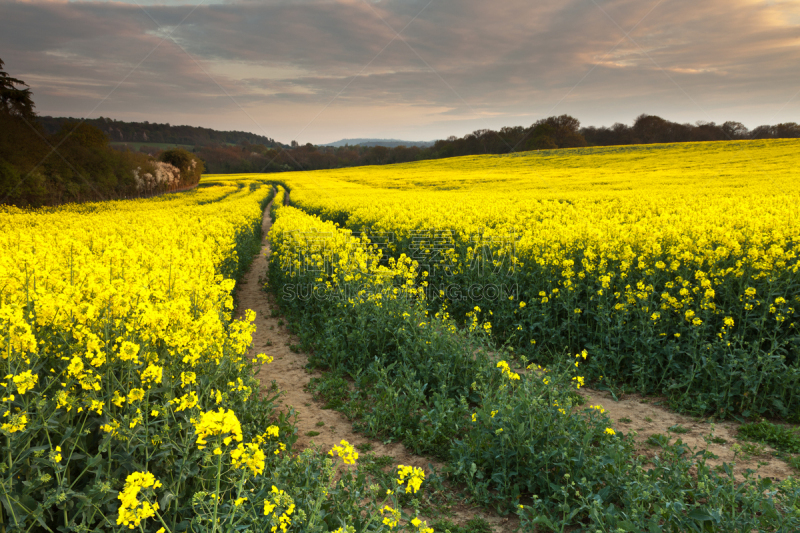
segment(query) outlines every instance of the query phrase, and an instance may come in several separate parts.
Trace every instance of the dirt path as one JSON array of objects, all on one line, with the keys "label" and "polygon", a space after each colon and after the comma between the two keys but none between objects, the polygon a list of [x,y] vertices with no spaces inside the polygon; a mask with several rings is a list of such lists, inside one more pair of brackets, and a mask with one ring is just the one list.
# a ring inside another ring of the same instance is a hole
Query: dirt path
[{"label": "dirt path", "polygon": [[[648,437],[658,434],[670,436],[672,442],[678,437],[687,445],[701,449],[706,449],[706,443],[703,437],[711,432],[711,423],[675,413],[657,404],[658,398],[644,398],[638,395],[626,395],[619,401],[615,401],[610,393],[583,388],[579,391],[586,399],[588,405],[601,405],[612,419],[616,428],[626,433],[636,431],[639,452],[649,456],[656,454],[661,448],[647,444]],[[736,435],[739,424],[731,421],[723,421],[714,423],[714,436],[725,440],[711,443],[707,449],[719,458],[707,461],[709,465],[719,465],[723,463],[736,463],[734,471],[741,480],[741,473],[748,469],[758,470],[757,475],[774,480],[782,480],[791,475],[796,475],[791,467],[782,460],[769,454],[775,450],[768,446],[763,446],[765,454],[736,458],[732,446],[736,444],[745,445],[747,441],[737,441]],[[689,431],[685,433],[670,432],[669,428],[674,428],[679,425]]]},{"label": "dirt path", "polygon": [[[290,345],[299,345],[299,340],[287,331],[280,317],[272,317],[272,310],[277,308],[271,295],[262,290],[263,282],[266,278],[270,248],[266,236],[271,228],[270,205],[265,211],[262,227],[265,236],[260,254],[256,257],[238,289],[238,317],[248,308],[256,312],[256,330],[249,356],[264,352],[274,358],[273,363],[263,366],[257,377],[264,388],[269,388],[274,381],[282,393],[281,404],[283,409],[294,408],[297,414],[298,441],[295,445],[299,451],[311,445],[320,445],[325,452],[344,439],[352,444],[371,443],[372,449],[377,455],[392,455],[399,464],[427,467],[430,460],[408,453],[401,444],[384,445],[367,439],[353,431],[350,423],[344,416],[333,410],[323,410],[305,389],[312,377],[320,374],[306,371],[307,355],[301,352],[295,353],[290,349]],[[318,436],[308,437],[308,432],[319,432]]]},{"label": "dirt path", "polygon": [[[264,237],[261,253],[255,258],[237,290],[237,316],[242,316],[245,310],[250,309],[256,312],[256,330],[249,356],[264,353],[273,357],[273,363],[263,366],[257,376],[263,388],[268,389],[274,382],[282,393],[280,402],[282,410],[294,409],[297,415],[296,424],[298,439],[295,445],[295,453],[311,446],[318,446],[325,453],[343,439],[354,445],[370,443],[372,452],[379,456],[392,456],[395,465],[409,465],[423,468],[429,472],[432,464],[438,471],[444,466],[440,463],[411,453],[400,443],[385,444],[371,440],[353,431],[351,421],[336,411],[323,409],[306,389],[310,379],[321,374],[305,370],[307,355],[301,351],[293,352],[289,347],[299,345],[299,340],[287,331],[280,318],[272,316],[272,309],[277,309],[273,296],[263,291],[262,287],[267,274],[270,247],[266,237],[271,227],[271,202],[265,211],[262,226]],[[486,512],[479,508],[462,504],[452,508],[454,523],[462,524],[476,516],[484,518],[496,532],[512,531],[518,523],[515,517],[503,517]]]}]

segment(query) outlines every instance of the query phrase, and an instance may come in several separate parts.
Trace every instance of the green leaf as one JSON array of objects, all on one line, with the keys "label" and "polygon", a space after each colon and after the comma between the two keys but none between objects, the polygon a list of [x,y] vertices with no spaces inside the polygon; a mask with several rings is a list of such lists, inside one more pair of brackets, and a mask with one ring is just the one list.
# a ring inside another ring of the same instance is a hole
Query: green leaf
[{"label": "green leaf", "polygon": [[714,520],[713,516],[712,516],[702,508],[697,508],[688,513],[689,518],[697,521],[702,522]]}]

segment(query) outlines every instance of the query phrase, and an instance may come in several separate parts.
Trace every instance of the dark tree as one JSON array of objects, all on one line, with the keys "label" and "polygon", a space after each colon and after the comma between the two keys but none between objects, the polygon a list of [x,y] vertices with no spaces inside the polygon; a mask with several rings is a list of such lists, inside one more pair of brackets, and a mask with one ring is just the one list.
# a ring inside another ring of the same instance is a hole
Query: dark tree
[{"label": "dark tree", "polygon": [[195,155],[181,148],[177,148],[164,151],[158,158],[162,161],[171,164],[180,170],[180,182],[182,186],[193,185],[197,184],[204,169],[203,162]]},{"label": "dark tree", "polygon": [[775,138],[800,138],[800,126],[796,123],[782,123],[775,126],[774,131]]},{"label": "dark tree", "polygon": [[8,73],[3,70],[4,66],[4,61],[0,58],[0,112],[13,116],[20,117],[30,121],[35,119],[36,115],[34,111],[35,106],[32,99],[32,93],[28,86],[24,81],[11,77]]},{"label": "dark tree", "polygon": [[721,125],[722,130],[728,139],[733,140],[737,140],[744,139],[748,138],[749,134],[749,130],[742,123],[733,121],[728,121]]},{"label": "dark tree", "polygon": [[552,149],[559,148],[555,141],[556,131],[552,125],[546,123],[538,123],[533,126],[525,147],[526,150]]},{"label": "dark tree", "polygon": [[[554,116],[539,120],[532,127],[532,131],[530,137],[534,138],[541,137],[540,143],[547,144],[552,144],[556,148],[565,148],[582,147],[587,145],[585,138],[580,134],[580,120],[565,114],[560,116]],[[544,130],[544,126],[549,127]],[[549,138],[549,143],[545,137]]]},{"label": "dark tree", "polygon": [[660,117],[643,114],[635,119],[632,130],[638,141],[643,144],[671,142],[672,137],[672,123]]}]

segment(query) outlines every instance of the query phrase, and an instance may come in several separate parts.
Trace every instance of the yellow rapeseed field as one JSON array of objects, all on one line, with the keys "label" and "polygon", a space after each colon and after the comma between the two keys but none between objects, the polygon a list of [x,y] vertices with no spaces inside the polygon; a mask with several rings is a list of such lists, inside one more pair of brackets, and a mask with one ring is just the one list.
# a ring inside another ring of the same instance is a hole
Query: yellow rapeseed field
[{"label": "yellow rapeseed field", "polygon": [[800,385],[798,261],[800,186],[800,140],[772,140],[556,150],[497,156],[474,156],[397,165],[282,174],[279,178],[291,188],[292,205],[370,237],[390,256],[405,255],[417,261],[428,275],[428,297],[434,304],[447,303],[454,314],[475,321],[474,306],[482,308],[480,319],[499,340],[530,349],[535,342],[541,354],[592,347],[594,376],[615,376],[636,383],[641,391],[669,391],[692,409],[792,414],[800,404],[796,389]]},{"label": "yellow rapeseed field", "polygon": [[[147,200],[96,203],[30,211],[0,207],[0,346],[2,374],[2,425],[4,492],[4,523],[15,525],[83,523],[85,527],[134,527],[158,514],[160,500],[173,524],[190,499],[184,493],[199,473],[197,455],[206,443],[235,470],[255,475],[263,470],[265,453],[281,452],[277,426],[264,425],[261,435],[249,435],[251,442],[244,442],[239,420],[256,384],[244,355],[251,343],[253,312],[241,320],[232,320],[234,275],[259,241],[262,208],[272,188],[260,183],[241,182]],[[202,517],[203,502],[198,500],[197,516]],[[278,522],[284,505],[273,518]]]},{"label": "yellow rapeseed field", "polygon": [[[798,360],[797,185],[793,180],[800,141],[754,143],[724,143],[537,152],[507,156],[468,157],[401,165],[272,175],[290,188],[291,205],[274,210],[268,284],[290,326],[309,350],[309,364],[327,371],[309,387],[372,438],[400,440],[415,453],[432,454],[448,462],[448,471],[477,501],[520,516],[520,530],[685,531],[711,528],[748,531],[796,531],[799,488],[794,478],[775,484],[748,471],[741,483],[731,465],[711,466],[705,453],[663,435],[656,459],[638,455],[634,434],[615,424],[601,405],[582,406],[576,390],[587,386],[667,394],[678,409],[717,416],[771,414],[799,417],[800,364]],[[397,527],[394,511],[382,507],[383,525]]]},{"label": "yellow rapeseed field", "polygon": [[[44,530],[138,530],[159,533],[193,530],[214,532],[241,529],[266,532],[381,531],[388,519],[395,530],[433,533],[421,519],[405,516],[393,490],[364,504],[369,479],[357,471],[358,452],[345,440],[325,454],[311,449],[295,457],[283,453],[296,438],[288,415],[275,412],[276,395],[264,394],[253,373],[273,359],[269,355],[244,356],[252,343],[255,313],[246,309],[241,319],[233,318],[233,286],[260,247],[263,209],[272,196],[273,186],[263,178],[209,177],[197,190],[150,199],[73,205],[29,211],[0,206],[0,490],[0,525],[3,531]],[[425,476],[422,469],[402,466],[389,486],[395,489],[407,481],[407,492],[416,493]],[[343,464],[356,465],[352,474],[338,475],[333,465],[336,456]],[[280,187],[274,201],[280,206],[285,195]],[[408,291],[418,290],[410,280]]]}]

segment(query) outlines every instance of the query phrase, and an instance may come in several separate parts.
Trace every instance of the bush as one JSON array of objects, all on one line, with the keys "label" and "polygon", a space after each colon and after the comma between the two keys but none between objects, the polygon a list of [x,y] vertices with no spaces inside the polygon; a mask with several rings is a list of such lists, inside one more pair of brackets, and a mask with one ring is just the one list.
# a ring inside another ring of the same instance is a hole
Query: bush
[{"label": "bush", "polygon": [[170,164],[180,170],[180,186],[186,186],[195,185],[199,182],[200,177],[204,170],[203,162],[195,155],[181,148],[174,148],[161,153],[159,157],[160,161]]}]

